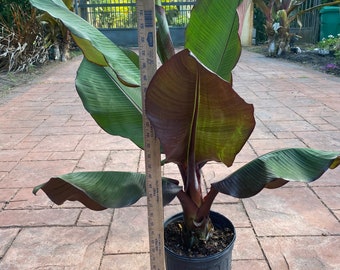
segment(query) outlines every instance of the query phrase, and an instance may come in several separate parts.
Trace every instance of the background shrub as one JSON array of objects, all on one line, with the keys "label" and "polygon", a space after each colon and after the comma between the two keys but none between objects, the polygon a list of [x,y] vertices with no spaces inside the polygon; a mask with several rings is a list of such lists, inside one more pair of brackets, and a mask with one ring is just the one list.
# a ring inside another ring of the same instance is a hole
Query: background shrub
[{"label": "background shrub", "polygon": [[27,0],[8,1],[8,0],[1,0],[0,25],[0,72],[19,71],[27,71],[30,66],[44,63],[48,58],[47,48],[44,45],[44,39],[41,25],[37,21],[37,13],[36,9],[32,8]]}]

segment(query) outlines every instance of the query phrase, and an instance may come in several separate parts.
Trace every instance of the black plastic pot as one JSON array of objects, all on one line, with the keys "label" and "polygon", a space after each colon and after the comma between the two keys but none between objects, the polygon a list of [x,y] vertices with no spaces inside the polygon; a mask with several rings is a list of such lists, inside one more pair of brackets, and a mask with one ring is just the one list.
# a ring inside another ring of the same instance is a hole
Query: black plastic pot
[{"label": "black plastic pot", "polygon": [[[234,236],[230,244],[222,251],[213,255],[205,257],[195,258],[179,255],[175,253],[166,247],[165,248],[165,253],[166,269],[169,270],[219,270],[231,270],[232,251],[236,237],[235,229],[231,221],[222,215],[218,213],[211,211],[210,214],[210,218],[215,228],[230,228],[234,232]],[[165,226],[170,223],[179,220],[183,220],[183,214],[179,213],[165,221]]]}]

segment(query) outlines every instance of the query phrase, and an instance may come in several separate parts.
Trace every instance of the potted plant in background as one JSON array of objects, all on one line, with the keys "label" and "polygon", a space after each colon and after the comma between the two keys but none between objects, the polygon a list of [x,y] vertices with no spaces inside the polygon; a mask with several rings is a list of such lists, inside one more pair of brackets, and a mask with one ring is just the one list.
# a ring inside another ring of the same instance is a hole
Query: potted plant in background
[{"label": "potted plant in background", "polygon": [[268,52],[269,56],[279,56],[288,51],[289,45],[292,39],[297,38],[302,38],[290,32],[290,26],[292,22],[296,21],[300,28],[302,27],[301,16],[304,14],[326,6],[339,5],[339,0],[323,2],[321,3],[315,3],[310,7],[306,4],[306,0],[297,1],[295,0],[287,0],[283,1],[271,0],[267,1],[261,0],[253,0],[253,2],[265,16],[266,21],[264,26],[267,37],[268,47]]},{"label": "potted plant in background", "polygon": [[318,42],[317,47],[318,45],[318,53],[322,55],[325,55],[330,54],[334,56],[338,50],[339,52],[340,50],[340,34],[339,34],[335,37],[332,35],[328,35],[328,37],[327,38],[323,38],[322,40]]},{"label": "potted plant in background", "polygon": [[[210,215],[210,208],[217,194],[222,193],[239,198],[251,197],[265,188],[278,188],[289,181],[310,182],[316,180],[329,168],[336,168],[340,162],[340,153],[310,149],[292,148],[278,150],[259,157],[219,181],[212,184],[207,194],[203,194],[201,183],[201,169],[209,161],[221,162],[230,166],[254,129],[255,123],[253,106],[245,102],[233,89],[231,72],[239,59],[241,48],[238,32],[238,16],[236,10],[239,0],[198,0],[193,10],[186,32],[185,49],[175,55],[159,3],[157,8],[160,32],[159,50],[163,63],[154,76],[147,90],[145,103],[147,115],[161,143],[162,150],[166,157],[163,163],[173,162],[179,167],[183,188],[176,179],[163,178],[163,205],[168,204],[176,195],[182,206],[183,223],[179,226],[183,242],[184,250],[192,250],[209,242],[220,215]],[[76,88],[85,108],[106,132],[127,138],[143,149],[142,120],[142,101],[139,84],[138,56],[131,51],[118,48],[98,31],[79,17],[68,10],[61,0],[30,0],[33,5],[47,12],[64,23],[83,52],[84,58],[78,70],[76,81]],[[145,175],[138,173],[101,171],[99,172],[76,172],[52,178],[34,189],[34,193],[41,189],[58,205],[67,200],[78,200],[92,210],[123,207],[133,204],[145,194]],[[214,269],[216,262],[210,262],[210,258],[191,259],[186,254],[169,258],[168,269],[202,269],[202,264],[207,269]],[[230,268],[231,252],[227,253],[226,258],[217,260],[226,269]],[[231,249],[234,240],[232,224],[227,222],[231,230],[231,242],[227,249]],[[211,257],[220,256],[221,252]]]}]

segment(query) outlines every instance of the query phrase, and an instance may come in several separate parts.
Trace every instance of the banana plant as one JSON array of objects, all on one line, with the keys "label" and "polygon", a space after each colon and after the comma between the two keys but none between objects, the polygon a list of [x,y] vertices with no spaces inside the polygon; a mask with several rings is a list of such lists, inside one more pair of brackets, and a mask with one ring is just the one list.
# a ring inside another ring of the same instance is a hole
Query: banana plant
[{"label": "banana plant", "polygon": [[306,0],[271,0],[267,1],[263,0],[253,0],[253,2],[261,11],[266,18],[265,29],[267,35],[268,41],[268,50],[269,56],[273,56],[280,55],[286,52],[288,48],[290,40],[294,34],[290,34],[290,25],[293,21],[297,21],[298,25],[302,28],[302,24],[300,18],[304,13],[310,12],[316,9],[319,9],[325,6],[340,5],[340,0],[336,0],[325,3],[315,5],[309,8],[306,8]]},{"label": "banana plant", "polygon": [[[242,168],[212,184],[207,194],[203,196],[201,178],[201,169],[209,161],[221,162],[230,167],[255,128],[254,107],[243,100],[232,87],[232,70],[237,63],[241,52],[240,40],[238,34],[238,16],[236,10],[240,0],[198,0],[193,10],[186,32],[185,49],[175,54],[169,38],[161,8],[157,0],[158,11],[160,46],[159,50],[163,63],[154,75],[146,92],[145,106],[147,115],[161,143],[161,148],[166,157],[163,164],[172,162],[176,164],[182,177],[181,181],[163,177],[163,205],[167,204],[177,196],[182,206],[185,223],[183,231],[183,238],[187,247],[203,242],[210,236],[212,225],[208,214],[217,194],[221,193],[240,198],[245,198],[253,196],[265,188],[277,188],[291,181],[308,183],[317,179],[329,168],[333,169],[340,164],[340,153],[306,148],[294,148],[282,149],[266,154],[251,161]],[[52,16],[61,20],[68,29],[84,54],[84,58],[78,70],[76,80],[76,88],[84,106],[101,128],[110,134],[128,138],[143,150],[142,121],[142,101],[139,84],[138,56],[129,50],[122,50],[111,42],[96,29],[66,8],[61,0],[30,0],[34,6],[47,12]],[[97,210],[112,208],[125,207],[134,203],[145,194],[145,175],[140,173],[100,171],[96,172],[78,172],[54,177],[33,189],[34,194],[42,189],[55,204],[61,204],[68,200],[78,200],[90,209]]]}]

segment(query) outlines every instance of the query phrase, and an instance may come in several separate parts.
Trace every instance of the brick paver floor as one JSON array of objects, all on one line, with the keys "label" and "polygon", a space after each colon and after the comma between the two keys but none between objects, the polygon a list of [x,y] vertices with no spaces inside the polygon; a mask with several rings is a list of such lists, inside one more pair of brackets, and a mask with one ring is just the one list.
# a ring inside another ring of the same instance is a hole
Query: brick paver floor
[{"label": "brick paver floor", "polygon": [[[129,208],[96,212],[88,210],[76,202],[68,202],[61,206],[54,205],[41,191],[37,196],[32,195],[32,188],[54,176],[74,171],[95,170],[120,170],[143,171],[143,153],[127,140],[108,135],[99,128],[84,109],[75,91],[74,80],[77,68],[81,61],[80,57],[50,70],[34,82],[16,89],[0,106],[0,270],[51,269],[82,269],[104,270],[149,269],[147,223],[147,211],[144,199]],[[266,190],[252,198],[241,200],[219,195],[213,209],[226,215],[234,222],[237,232],[237,239],[233,254],[233,270],[247,269],[300,270],[340,269],[340,169],[327,172],[321,179],[310,185],[290,184],[276,190]],[[328,150],[340,150],[340,79],[290,63],[244,51],[234,74],[234,86],[245,100],[255,105],[257,126],[249,141],[237,158],[232,168],[227,168],[219,164],[210,164],[204,171],[204,178],[208,185],[257,156],[278,148],[291,147],[310,147]],[[166,217],[181,210],[177,200],[172,205],[165,208]],[[180,177],[174,166],[166,166],[163,174],[173,177]]]}]

